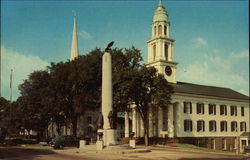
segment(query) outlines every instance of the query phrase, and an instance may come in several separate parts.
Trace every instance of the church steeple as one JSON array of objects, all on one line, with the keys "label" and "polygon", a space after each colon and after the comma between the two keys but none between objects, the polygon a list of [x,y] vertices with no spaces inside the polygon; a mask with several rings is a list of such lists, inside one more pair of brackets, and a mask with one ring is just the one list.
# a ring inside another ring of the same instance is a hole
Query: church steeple
[{"label": "church steeple", "polygon": [[74,24],[73,28],[72,43],[71,52],[70,61],[75,60],[77,57],[78,59],[78,44],[77,31],[76,16],[75,14],[74,17]]},{"label": "church steeple", "polygon": [[174,57],[173,48],[174,40],[170,38],[170,23],[168,20],[168,14],[165,8],[162,3],[162,0],[160,0],[159,3],[154,12],[152,26],[152,35],[151,40],[148,41],[148,61],[147,66],[154,66],[158,71],[158,73],[160,73],[164,75],[166,79],[170,82],[176,83],[176,68],[177,62],[174,62]]}]

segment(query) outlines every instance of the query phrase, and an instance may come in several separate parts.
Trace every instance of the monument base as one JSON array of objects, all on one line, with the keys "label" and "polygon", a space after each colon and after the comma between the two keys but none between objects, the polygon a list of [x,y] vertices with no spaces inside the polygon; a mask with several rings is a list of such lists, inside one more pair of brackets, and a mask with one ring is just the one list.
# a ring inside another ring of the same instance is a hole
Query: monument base
[{"label": "monument base", "polygon": [[84,148],[86,145],[86,140],[80,140],[79,144],[79,148]]},{"label": "monument base", "polygon": [[103,129],[105,130],[100,130],[97,132],[102,132],[103,134],[103,140],[104,146],[116,145],[118,144],[117,139],[117,130],[113,129]]},{"label": "monument base", "polygon": [[136,148],[136,142],[133,138],[133,140],[129,140],[129,146],[134,149]]},{"label": "monument base", "polygon": [[103,141],[102,140],[98,140],[96,143],[96,150],[103,150],[104,145],[103,147]]}]

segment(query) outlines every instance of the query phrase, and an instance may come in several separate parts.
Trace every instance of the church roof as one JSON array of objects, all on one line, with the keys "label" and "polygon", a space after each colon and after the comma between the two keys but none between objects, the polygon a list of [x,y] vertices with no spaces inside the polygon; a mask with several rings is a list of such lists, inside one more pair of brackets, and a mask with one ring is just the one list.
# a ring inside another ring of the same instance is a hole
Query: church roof
[{"label": "church roof", "polygon": [[210,96],[217,97],[234,99],[245,100],[249,100],[249,97],[233,90],[228,88],[217,87],[213,86],[208,86],[196,84],[182,82],[178,82],[175,84],[176,83],[171,83],[172,87],[173,86],[175,94],[176,93],[182,93],[193,94],[197,95]]}]

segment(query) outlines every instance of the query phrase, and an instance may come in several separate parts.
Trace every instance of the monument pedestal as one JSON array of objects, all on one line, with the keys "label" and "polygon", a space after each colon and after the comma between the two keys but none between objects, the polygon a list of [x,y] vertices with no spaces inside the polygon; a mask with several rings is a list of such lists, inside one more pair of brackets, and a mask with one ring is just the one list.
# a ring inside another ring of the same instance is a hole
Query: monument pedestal
[{"label": "monument pedestal", "polygon": [[80,148],[84,148],[86,145],[86,140],[80,140],[79,147]]},{"label": "monument pedestal", "polygon": [[96,145],[96,150],[103,150],[104,144],[103,146],[103,141],[101,140],[97,140]]},{"label": "monument pedestal", "polygon": [[117,137],[117,130],[113,129],[106,129],[105,131],[104,129],[103,135],[104,139],[103,137],[104,141],[104,146],[117,145],[118,143],[116,139]]},{"label": "monument pedestal", "polygon": [[133,140],[129,140],[129,146],[134,149],[136,148],[136,142],[133,138]]}]

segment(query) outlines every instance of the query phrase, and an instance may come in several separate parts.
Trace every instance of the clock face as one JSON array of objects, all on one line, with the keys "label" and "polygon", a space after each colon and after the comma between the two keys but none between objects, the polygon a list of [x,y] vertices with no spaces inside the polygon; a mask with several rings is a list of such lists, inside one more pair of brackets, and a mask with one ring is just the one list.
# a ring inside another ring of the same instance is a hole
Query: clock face
[{"label": "clock face", "polygon": [[166,75],[170,76],[172,74],[172,70],[170,66],[166,66],[165,71]]}]

